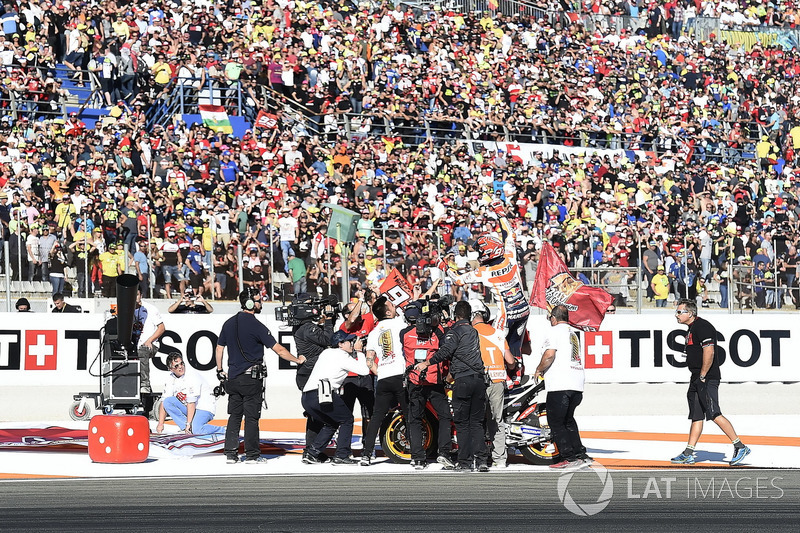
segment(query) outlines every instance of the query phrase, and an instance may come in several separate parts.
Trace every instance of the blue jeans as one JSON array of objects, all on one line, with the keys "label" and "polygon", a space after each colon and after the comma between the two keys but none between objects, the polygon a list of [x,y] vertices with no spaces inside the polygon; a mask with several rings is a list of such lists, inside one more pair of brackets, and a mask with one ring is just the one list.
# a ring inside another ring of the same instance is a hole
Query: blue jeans
[{"label": "blue jeans", "polygon": [[288,264],[288,254],[289,250],[292,250],[292,241],[281,240],[280,245],[281,249],[285,267],[285,273],[289,273]]},{"label": "blue jeans", "polygon": [[[227,428],[208,424],[209,421],[213,419],[214,414],[208,411],[196,409],[194,417],[192,421],[192,433],[197,435],[212,434],[224,434]],[[166,412],[181,429],[185,429],[187,421],[187,406],[174,397],[167,397],[163,399],[163,405]]]},{"label": "blue jeans", "polygon": [[720,308],[728,308],[728,284],[719,284],[720,300]]},{"label": "blue jeans", "polygon": [[52,288],[51,294],[63,293],[65,284],[65,278],[62,276],[50,276],[50,281]]},{"label": "blue jeans", "polygon": [[168,285],[174,280],[180,282],[184,279],[180,271],[180,266],[176,265],[162,265],[165,283]]}]

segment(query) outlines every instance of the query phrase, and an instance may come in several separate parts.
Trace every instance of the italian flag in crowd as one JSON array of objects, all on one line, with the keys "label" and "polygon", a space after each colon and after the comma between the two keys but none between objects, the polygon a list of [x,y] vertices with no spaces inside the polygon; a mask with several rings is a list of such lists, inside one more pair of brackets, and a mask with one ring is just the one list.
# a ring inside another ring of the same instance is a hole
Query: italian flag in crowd
[{"label": "italian flag in crowd", "polygon": [[204,124],[214,131],[229,134],[233,133],[233,129],[230,122],[228,115],[223,106],[211,105],[200,105],[199,108],[202,119]]}]

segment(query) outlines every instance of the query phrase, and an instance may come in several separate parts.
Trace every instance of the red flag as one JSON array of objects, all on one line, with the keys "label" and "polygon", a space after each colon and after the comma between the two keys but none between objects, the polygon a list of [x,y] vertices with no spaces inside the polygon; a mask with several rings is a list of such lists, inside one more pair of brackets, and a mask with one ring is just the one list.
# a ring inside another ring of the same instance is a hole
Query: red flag
[{"label": "red flag", "polygon": [[488,0],[488,8],[493,11],[497,10],[499,6],[498,0]]},{"label": "red flag", "polygon": [[679,154],[684,160],[685,164],[690,164],[693,156],[695,144],[695,140],[690,140],[686,141],[683,141],[679,149]]},{"label": "red flag", "polygon": [[275,114],[270,114],[263,110],[260,110],[258,114],[255,122],[254,127],[265,129],[275,129],[278,124],[278,118]]},{"label": "red flag", "polygon": [[413,291],[410,285],[403,275],[399,272],[397,268],[393,268],[380,287],[380,292],[385,295],[397,307],[403,307],[412,301],[413,297]]},{"label": "red flag", "polygon": [[598,331],[606,311],[613,301],[613,297],[603,289],[587,286],[573,277],[564,263],[550,244],[546,242],[543,245],[537,270],[530,305],[550,311],[555,305],[565,305],[570,313],[570,325],[584,331]]}]

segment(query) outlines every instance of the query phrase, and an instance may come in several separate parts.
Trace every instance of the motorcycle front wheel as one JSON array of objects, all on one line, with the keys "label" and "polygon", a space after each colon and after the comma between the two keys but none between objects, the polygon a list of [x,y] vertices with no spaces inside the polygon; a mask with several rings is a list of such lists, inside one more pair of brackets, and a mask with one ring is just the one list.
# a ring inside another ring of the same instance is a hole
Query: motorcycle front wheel
[{"label": "motorcycle front wheel", "polygon": [[[395,410],[385,417],[380,429],[379,437],[382,449],[387,457],[394,463],[407,464],[411,462],[411,450],[408,433],[408,427],[405,418],[400,410]],[[434,428],[436,427],[430,414],[426,412],[422,420],[422,435],[423,445],[428,455],[435,454],[437,441]]]}]

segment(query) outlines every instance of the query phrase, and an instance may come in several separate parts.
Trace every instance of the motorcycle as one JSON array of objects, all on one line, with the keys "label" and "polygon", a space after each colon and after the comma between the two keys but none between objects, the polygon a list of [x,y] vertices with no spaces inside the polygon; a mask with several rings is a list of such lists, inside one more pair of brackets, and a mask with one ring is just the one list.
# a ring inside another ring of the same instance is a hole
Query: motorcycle
[{"label": "motorcycle", "polygon": [[[553,443],[551,431],[547,423],[545,402],[536,402],[536,397],[544,388],[544,381],[536,382],[532,376],[523,376],[519,384],[512,389],[506,391],[504,401],[504,419],[506,426],[506,447],[517,448],[528,462],[535,465],[551,465],[557,452]],[[389,412],[382,422],[379,435],[381,446],[387,457],[394,463],[409,463],[411,459],[410,445],[408,441],[407,423],[398,405],[394,410]],[[422,422],[423,443],[429,457],[437,457],[437,437],[438,425],[435,410],[428,403]],[[452,428],[454,451],[456,448],[457,436],[454,427]]]}]

